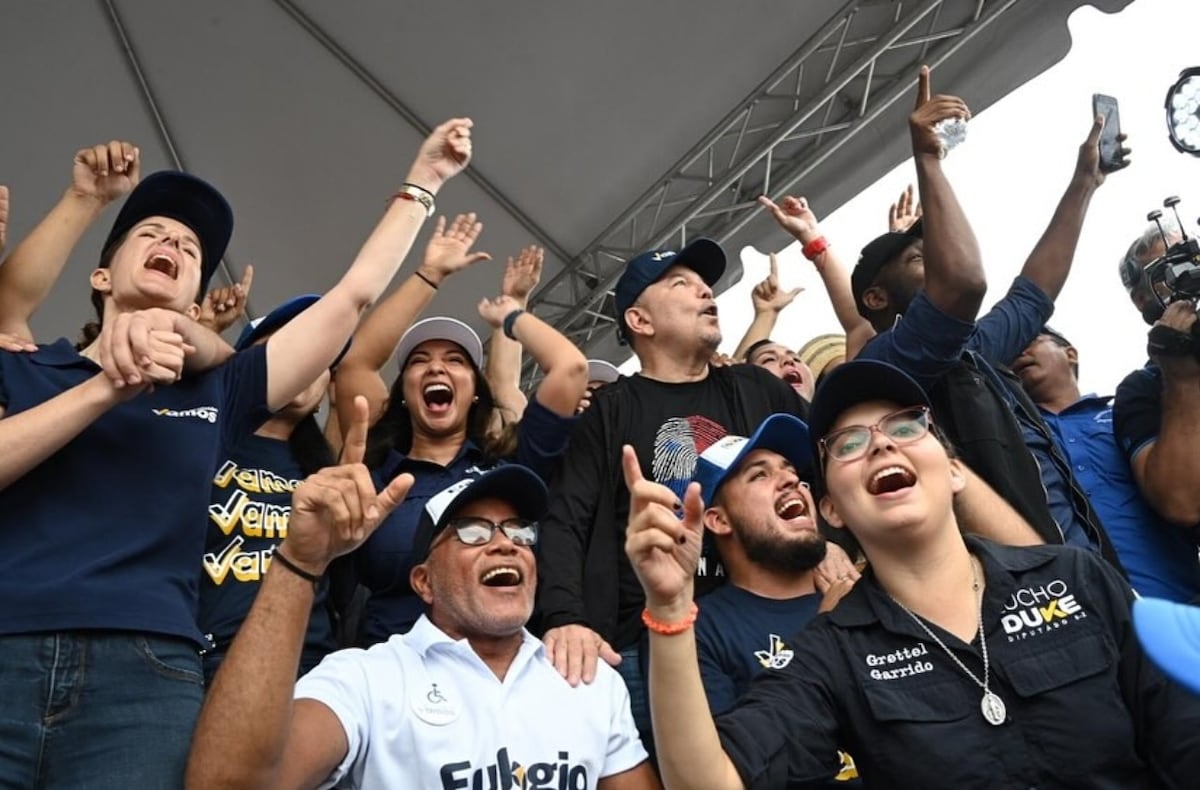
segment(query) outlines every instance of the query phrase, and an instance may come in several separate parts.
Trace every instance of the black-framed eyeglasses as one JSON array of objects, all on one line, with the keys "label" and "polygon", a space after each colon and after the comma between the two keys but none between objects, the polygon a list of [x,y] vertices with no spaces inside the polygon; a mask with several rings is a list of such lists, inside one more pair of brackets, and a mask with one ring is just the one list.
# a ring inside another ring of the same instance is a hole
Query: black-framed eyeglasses
[{"label": "black-framed eyeglasses", "polygon": [[932,421],[929,410],[925,405],[903,409],[886,415],[873,425],[858,425],[845,427],[830,433],[820,440],[819,447],[823,456],[841,462],[851,462],[864,456],[867,452],[874,432],[881,432],[899,446],[917,441],[927,435]]},{"label": "black-framed eyeglasses", "polygon": [[517,518],[507,519],[498,523],[486,518],[473,516],[469,517],[452,518],[446,522],[447,529],[453,529],[461,543],[470,546],[486,545],[494,537],[496,530],[500,530],[515,545],[531,547],[537,543],[538,535],[538,522]]}]

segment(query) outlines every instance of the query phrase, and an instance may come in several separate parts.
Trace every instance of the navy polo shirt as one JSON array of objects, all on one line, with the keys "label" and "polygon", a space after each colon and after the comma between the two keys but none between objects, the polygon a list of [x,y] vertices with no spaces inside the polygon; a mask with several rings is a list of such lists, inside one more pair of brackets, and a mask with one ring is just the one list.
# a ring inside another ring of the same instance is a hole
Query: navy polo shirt
[{"label": "navy polo shirt", "polygon": [[[479,476],[496,465],[497,461],[488,459],[479,447],[468,439],[448,465],[409,458],[393,449],[371,476],[380,490],[399,474],[407,472],[414,476],[414,483],[404,501],[388,516],[355,554],[355,565],[359,581],[372,591],[365,608],[365,635],[369,645],[384,641],[393,635],[406,633],[425,611],[425,604],[409,585],[413,538],[425,504],[430,498],[459,480]],[[535,396],[530,398],[518,428],[518,449],[514,461],[530,467],[548,481],[567,446],[575,417],[560,417],[539,404]]]},{"label": "navy polo shirt", "polygon": [[[965,535],[969,549],[982,561],[986,582],[981,610],[989,657],[989,689],[1005,701],[1008,717],[999,727],[986,722],[980,711],[982,690],[921,627],[890,598],[869,570],[831,613],[817,616],[794,646],[796,654],[786,668],[760,674],[735,709],[716,719],[721,743],[747,788],[775,788],[793,782],[821,780],[837,766],[837,746],[843,742],[854,757],[865,786],[897,790],[938,787],[1132,790],[1192,786],[1200,772],[1200,698],[1167,680],[1143,653],[1131,625],[1132,592],[1116,571],[1094,553],[1066,546],[1007,547]],[[970,644],[930,623],[950,651],[981,680],[985,672],[978,634]]]},{"label": "navy polo shirt", "polygon": [[[110,409],[55,454],[0,492],[0,634],[100,629],[155,633],[204,642],[196,624],[199,572],[197,561],[203,551],[210,481],[222,447],[258,428],[270,415],[266,405],[267,377],[265,346],[258,346],[240,353],[215,369],[139,395]],[[76,352],[68,340],[62,339],[33,353],[0,352],[0,399],[10,419],[101,373],[98,365]]]},{"label": "navy polo shirt", "polygon": [[1043,417],[1072,466],[1076,479],[1101,519],[1135,590],[1142,595],[1188,603],[1200,596],[1200,565],[1195,546],[1183,531],[1164,521],[1142,497],[1113,431],[1113,409],[1110,399],[1088,394],[1056,415],[1042,409]]}]

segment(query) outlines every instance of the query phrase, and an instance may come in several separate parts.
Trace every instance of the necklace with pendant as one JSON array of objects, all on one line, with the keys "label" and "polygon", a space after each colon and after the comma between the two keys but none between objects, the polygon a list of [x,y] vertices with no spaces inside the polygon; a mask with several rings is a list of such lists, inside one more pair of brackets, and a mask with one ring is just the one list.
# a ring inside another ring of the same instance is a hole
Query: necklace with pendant
[{"label": "necklace with pendant", "polygon": [[971,560],[972,588],[979,598],[978,619],[978,626],[984,670],[984,678],[980,680],[947,646],[932,630],[926,623],[911,610],[893,597],[893,601],[913,619],[928,635],[953,661],[956,665],[982,689],[983,693],[980,703],[981,714],[990,725],[999,726],[1007,720],[1006,706],[1002,699],[989,689],[990,675],[990,666],[982,613],[983,603],[977,570],[973,556]]}]

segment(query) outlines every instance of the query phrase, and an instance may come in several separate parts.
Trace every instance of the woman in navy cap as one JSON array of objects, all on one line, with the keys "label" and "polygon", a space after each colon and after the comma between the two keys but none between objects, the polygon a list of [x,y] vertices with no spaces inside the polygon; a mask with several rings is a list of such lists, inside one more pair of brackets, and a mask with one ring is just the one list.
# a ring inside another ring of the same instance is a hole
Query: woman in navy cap
[{"label": "woman in navy cap", "polygon": [[205,644],[196,622],[198,578],[196,561],[203,553],[204,528],[200,520],[221,450],[253,431],[325,371],[341,351],[362,310],[383,292],[429,211],[434,191],[464,167],[470,157],[470,120],[456,119],[436,129],[419,151],[405,185],[340,282],[266,343],[235,354],[227,344],[195,323],[200,298],[232,235],[232,211],[214,187],[188,174],[160,171],[143,180],[124,203],[90,278],[101,331],[79,351],[65,338],[31,353],[0,352],[0,584],[0,784],[24,787],[171,787],[180,785],[190,736],[203,693],[199,648]]},{"label": "woman in navy cap", "polygon": [[701,504],[697,486],[687,491],[682,522],[675,514],[673,494],[643,479],[628,448],[625,467],[634,503],[626,547],[648,598],[644,618],[650,632],[650,687],[657,749],[666,784],[675,788],[774,788],[821,780],[836,765],[838,747],[853,752],[864,786],[894,788],[962,787],[1127,788],[1191,787],[1200,773],[1200,700],[1171,683],[1147,660],[1134,634],[1130,608],[1133,593],[1118,573],[1091,552],[1063,546],[1007,547],[960,532],[952,504],[968,479],[931,421],[927,396],[910,377],[883,362],[855,361],[837,367],[815,394],[810,423],[824,518],[835,527],[851,529],[869,559],[871,567],[831,613],[818,616],[792,643],[796,652],[787,668],[762,674],[734,709],[713,721],[708,715],[696,657],[691,579],[699,549]]}]

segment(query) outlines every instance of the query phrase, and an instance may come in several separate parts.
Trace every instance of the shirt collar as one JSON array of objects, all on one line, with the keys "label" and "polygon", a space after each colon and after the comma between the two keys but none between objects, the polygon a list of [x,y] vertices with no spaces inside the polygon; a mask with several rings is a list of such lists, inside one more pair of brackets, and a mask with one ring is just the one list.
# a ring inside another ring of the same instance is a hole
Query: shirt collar
[{"label": "shirt collar", "polygon": [[[410,630],[403,637],[406,645],[425,658],[430,650],[440,645],[445,645],[455,650],[465,650],[474,655],[474,651],[466,639],[455,640],[435,625],[426,614],[422,614]],[[526,629],[522,628],[522,645],[511,668],[515,668],[529,657],[536,656],[544,652],[544,645]]]},{"label": "shirt collar", "polygon": [[99,368],[94,362],[77,351],[71,341],[66,338],[61,338],[52,344],[40,345],[35,353],[31,351],[28,355],[32,362],[44,366],[62,368],[77,366],[81,365]]},{"label": "shirt collar", "polygon": [[[981,562],[986,580],[985,595],[986,608],[1001,607],[1017,586],[1016,575],[1051,562],[1056,556],[1053,550],[1043,546],[1023,547],[1006,546],[969,534],[964,536],[968,548]],[[840,627],[857,627],[880,623],[891,631],[908,633],[917,626],[879,584],[870,568],[861,581],[843,598],[829,615],[832,622]],[[915,631],[918,637],[924,632]]]},{"label": "shirt collar", "polygon": [[[395,476],[403,466],[410,463],[415,464],[424,464],[437,465],[431,462],[414,459],[410,460],[406,454],[395,449],[391,449],[382,467],[385,477],[390,478]],[[460,448],[452,460],[442,468],[448,469],[460,463],[469,457],[473,461],[484,457],[483,451],[472,440],[467,439]]]}]

